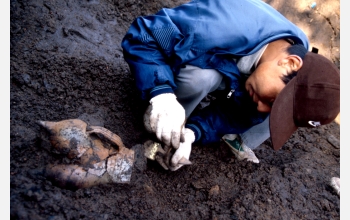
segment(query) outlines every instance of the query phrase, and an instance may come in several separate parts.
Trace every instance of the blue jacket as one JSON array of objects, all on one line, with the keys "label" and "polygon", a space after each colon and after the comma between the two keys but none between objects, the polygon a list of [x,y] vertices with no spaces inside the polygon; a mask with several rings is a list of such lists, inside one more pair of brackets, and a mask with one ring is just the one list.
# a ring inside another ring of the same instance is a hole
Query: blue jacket
[{"label": "blue jacket", "polygon": [[[136,84],[143,99],[149,99],[159,94],[167,92],[173,92],[176,88],[174,77],[183,65],[188,64],[204,68],[211,68],[220,71],[229,83],[230,88],[236,91],[232,100],[237,101],[242,100],[244,96],[244,79],[232,58],[238,58],[255,53],[264,45],[275,40],[283,38],[290,38],[295,42],[304,45],[308,50],[309,44],[306,35],[297,27],[276,10],[261,0],[194,0],[172,9],[164,8],[154,15],[139,17],[132,23],[122,42],[124,57],[136,79]],[[247,126],[251,126],[264,120],[259,118]],[[206,142],[216,141],[217,139],[209,138]],[[241,131],[248,129],[243,125]],[[212,117],[209,112],[205,117]]]}]

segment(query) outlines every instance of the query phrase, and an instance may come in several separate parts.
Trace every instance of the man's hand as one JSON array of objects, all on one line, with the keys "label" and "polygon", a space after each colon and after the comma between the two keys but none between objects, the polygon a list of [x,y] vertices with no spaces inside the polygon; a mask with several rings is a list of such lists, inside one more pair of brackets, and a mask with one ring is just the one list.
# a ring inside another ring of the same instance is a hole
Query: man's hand
[{"label": "man's hand", "polygon": [[170,146],[178,150],[180,144],[181,132],[182,131],[185,119],[185,110],[177,100],[175,95],[171,93],[165,93],[154,97],[150,101],[151,104],[148,108],[144,116],[144,125],[147,130],[152,133],[155,133],[158,139],[163,142],[166,146]]},{"label": "man's hand", "polygon": [[187,128],[186,127],[183,131],[184,137],[184,142],[181,142],[179,147],[174,154],[171,159],[170,164],[171,166],[169,167],[171,171],[175,171],[182,167],[184,165],[188,165],[192,164],[189,160],[189,158],[191,151],[192,144],[195,140],[195,136],[193,131]]}]

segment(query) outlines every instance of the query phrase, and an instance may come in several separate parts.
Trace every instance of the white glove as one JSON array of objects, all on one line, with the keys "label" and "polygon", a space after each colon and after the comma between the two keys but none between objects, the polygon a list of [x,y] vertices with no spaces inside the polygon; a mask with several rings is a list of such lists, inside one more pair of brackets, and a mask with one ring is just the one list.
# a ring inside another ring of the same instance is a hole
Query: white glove
[{"label": "white glove", "polygon": [[171,159],[171,166],[169,167],[171,171],[175,171],[180,168],[184,165],[188,165],[192,164],[189,160],[189,158],[191,151],[192,144],[195,140],[195,136],[193,131],[190,129],[186,128],[183,130],[184,138],[184,142],[181,142],[179,147],[176,151]]},{"label": "white glove", "polygon": [[181,133],[185,120],[185,110],[177,100],[175,95],[171,93],[165,93],[154,97],[150,101],[151,104],[148,108],[144,116],[144,124],[146,129],[150,132],[156,134],[157,138],[161,141],[167,146],[171,146],[177,150],[180,144]]}]

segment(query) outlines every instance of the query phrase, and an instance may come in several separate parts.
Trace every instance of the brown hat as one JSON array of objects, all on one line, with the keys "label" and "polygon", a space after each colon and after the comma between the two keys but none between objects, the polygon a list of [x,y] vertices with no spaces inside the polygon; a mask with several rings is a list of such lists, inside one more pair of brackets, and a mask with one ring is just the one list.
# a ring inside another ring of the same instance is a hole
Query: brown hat
[{"label": "brown hat", "polygon": [[279,150],[295,131],[300,127],[315,127],[332,122],[340,112],[340,71],[330,60],[319,54],[307,52],[303,60],[303,64],[297,74],[285,87],[279,94],[274,102],[270,115],[270,134],[274,150]]}]

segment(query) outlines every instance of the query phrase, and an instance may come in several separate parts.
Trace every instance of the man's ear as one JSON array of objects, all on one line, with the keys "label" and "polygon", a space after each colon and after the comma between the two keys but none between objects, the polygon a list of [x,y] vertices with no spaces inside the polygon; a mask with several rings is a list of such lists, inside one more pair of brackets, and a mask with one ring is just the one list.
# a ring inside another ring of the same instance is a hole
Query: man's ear
[{"label": "man's ear", "polygon": [[298,71],[302,66],[303,65],[303,61],[299,56],[295,55],[289,55],[284,58],[279,60],[278,64],[288,69],[288,72]]}]

